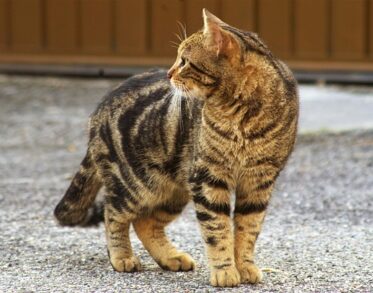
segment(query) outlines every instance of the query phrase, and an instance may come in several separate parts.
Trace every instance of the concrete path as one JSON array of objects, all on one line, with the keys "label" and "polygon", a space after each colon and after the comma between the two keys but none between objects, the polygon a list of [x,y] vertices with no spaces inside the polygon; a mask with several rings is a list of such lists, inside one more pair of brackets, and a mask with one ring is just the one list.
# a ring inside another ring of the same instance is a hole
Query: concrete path
[{"label": "concrete path", "polygon": [[372,87],[341,86],[325,86],[303,85],[300,88],[301,103],[300,128],[300,133],[306,133],[324,131],[341,131],[361,129],[373,129],[373,92]]},{"label": "concrete path", "polygon": [[[300,124],[302,132],[317,131],[313,134],[301,135],[287,167],[280,177],[257,248],[257,264],[266,271],[263,283],[255,286],[245,285],[232,289],[216,289],[209,286],[203,245],[192,206],[188,207],[180,218],[169,227],[168,233],[177,246],[191,254],[198,262],[198,270],[188,273],[163,272],[143,249],[136,237],[132,232],[134,248],[144,266],[143,273],[123,274],[113,272],[107,258],[103,227],[87,229],[57,227],[52,216],[53,208],[64,192],[84,153],[86,144],[85,127],[88,116],[104,93],[118,81],[111,80],[10,77],[0,75],[0,292],[249,292],[373,292],[373,130],[368,129],[332,134],[319,131],[330,127],[334,130],[370,127],[373,88],[321,88],[302,86],[302,116]],[[339,119],[330,113],[343,113],[346,109],[350,111]]]}]

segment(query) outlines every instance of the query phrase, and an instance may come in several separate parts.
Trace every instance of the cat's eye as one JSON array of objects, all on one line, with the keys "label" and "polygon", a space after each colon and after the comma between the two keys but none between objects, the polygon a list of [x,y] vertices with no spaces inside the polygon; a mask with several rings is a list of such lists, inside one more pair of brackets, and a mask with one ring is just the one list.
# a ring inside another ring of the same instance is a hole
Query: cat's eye
[{"label": "cat's eye", "polygon": [[181,60],[179,66],[182,67],[186,64],[186,59],[185,58],[181,58]]}]

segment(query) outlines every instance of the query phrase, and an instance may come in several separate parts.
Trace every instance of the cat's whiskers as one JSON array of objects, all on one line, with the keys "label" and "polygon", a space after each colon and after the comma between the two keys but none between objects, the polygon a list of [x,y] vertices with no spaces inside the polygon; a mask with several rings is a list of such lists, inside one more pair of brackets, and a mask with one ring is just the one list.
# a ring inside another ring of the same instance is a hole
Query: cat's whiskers
[{"label": "cat's whiskers", "polygon": [[173,95],[171,103],[171,111],[177,111],[177,112],[180,118],[181,116],[180,122],[180,126],[183,131],[185,129],[184,128],[182,116],[183,116],[182,109],[182,104],[183,100],[185,100],[188,110],[189,118],[191,115],[191,111],[190,102],[189,100],[191,97],[190,91],[182,84],[178,84],[173,86],[172,87],[172,93]]},{"label": "cat's whiskers", "polygon": [[191,111],[192,109],[190,104],[191,104],[192,95],[191,92],[186,86],[182,85],[181,84],[182,90],[184,93],[186,102],[186,106],[188,110],[189,117],[191,117],[192,111]]},{"label": "cat's whiskers", "polygon": [[187,33],[186,26],[185,22],[184,24],[179,21],[178,22],[179,30],[179,32],[181,28],[181,32],[180,33],[182,34],[183,38],[183,40],[187,39]]},{"label": "cat's whiskers", "polygon": [[175,110],[175,105],[176,93],[174,88],[172,85],[171,89],[167,95],[167,97],[166,98],[170,100],[170,106],[171,112],[174,112]]},{"label": "cat's whiskers", "polygon": [[178,106],[179,108],[179,100],[181,99],[182,95],[182,94],[181,90],[177,87],[176,86],[172,86],[171,89],[172,89],[171,94],[172,94],[171,101],[171,108],[172,112],[177,111],[175,110],[179,111]]},{"label": "cat's whiskers", "polygon": [[170,42],[178,47],[179,47],[180,43],[187,39],[186,26],[187,25],[183,25],[180,21],[178,22],[179,28],[179,32],[174,34],[179,41],[179,43],[171,41],[173,42]]},{"label": "cat's whiskers", "polygon": [[178,49],[180,45],[180,43],[174,41],[170,41],[172,47]]},{"label": "cat's whiskers", "polygon": [[183,118],[182,107],[182,103],[185,98],[184,86],[181,83],[181,89],[179,89],[178,106],[179,113],[180,119],[180,126],[182,131],[184,131]]},{"label": "cat's whiskers", "polygon": [[180,42],[180,43],[183,42],[183,38],[177,33],[174,33],[174,34]]}]

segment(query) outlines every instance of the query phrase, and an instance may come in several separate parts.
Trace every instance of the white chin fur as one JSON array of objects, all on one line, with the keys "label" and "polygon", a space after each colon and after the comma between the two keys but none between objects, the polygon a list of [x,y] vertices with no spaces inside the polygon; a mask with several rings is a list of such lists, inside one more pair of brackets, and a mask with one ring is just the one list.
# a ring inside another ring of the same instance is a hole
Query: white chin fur
[{"label": "white chin fur", "polygon": [[186,91],[179,87],[171,80],[171,83],[173,91],[173,95],[179,98],[185,97],[192,98],[202,98],[198,92],[198,90],[194,89],[190,90],[186,92]]},{"label": "white chin fur", "polygon": [[172,80],[171,81],[172,88],[173,92],[173,95],[179,98],[180,98],[185,95],[185,94],[182,89],[178,88]]}]

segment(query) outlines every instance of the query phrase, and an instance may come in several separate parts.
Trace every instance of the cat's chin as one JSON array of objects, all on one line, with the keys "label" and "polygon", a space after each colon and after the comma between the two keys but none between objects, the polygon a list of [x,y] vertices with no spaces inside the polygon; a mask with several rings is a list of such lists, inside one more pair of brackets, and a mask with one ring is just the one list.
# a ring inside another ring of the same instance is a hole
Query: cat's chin
[{"label": "cat's chin", "polygon": [[176,96],[181,97],[186,96],[186,93],[181,89],[173,85],[172,87],[172,91],[175,97]]},{"label": "cat's chin", "polygon": [[190,97],[190,93],[184,88],[181,86],[176,85],[171,79],[171,84],[172,92],[174,96],[179,98],[186,97]]},{"label": "cat's chin", "polygon": [[181,88],[176,85],[171,81],[172,90],[174,95],[178,97],[185,97],[189,99],[205,100],[205,97],[200,94],[196,89],[188,90]]}]

